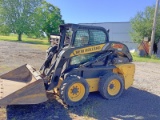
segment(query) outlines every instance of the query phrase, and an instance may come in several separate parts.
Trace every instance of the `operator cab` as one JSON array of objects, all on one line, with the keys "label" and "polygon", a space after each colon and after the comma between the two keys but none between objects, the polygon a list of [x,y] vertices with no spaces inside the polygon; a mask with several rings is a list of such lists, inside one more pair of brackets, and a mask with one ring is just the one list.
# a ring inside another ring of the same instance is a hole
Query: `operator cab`
[{"label": "operator cab", "polygon": [[65,24],[60,26],[60,34],[61,38],[60,42],[59,47],[62,48],[68,45],[71,47],[76,47],[74,48],[81,47],[94,45],[106,43],[109,41],[108,38],[108,31],[107,31],[103,28],[102,27],[90,26],[74,24]]}]

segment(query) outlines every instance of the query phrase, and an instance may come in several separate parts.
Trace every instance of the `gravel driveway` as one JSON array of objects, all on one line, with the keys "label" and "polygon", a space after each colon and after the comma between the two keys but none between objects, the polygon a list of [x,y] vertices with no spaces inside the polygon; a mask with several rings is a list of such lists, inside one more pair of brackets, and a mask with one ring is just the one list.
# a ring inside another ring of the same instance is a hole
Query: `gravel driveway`
[{"label": "gravel driveway", "polygon": [[[90,93],[88,98],[86,102],[81,106],[73,108],[73,107],[69,108],[62,104],[61,100],[56,96],[50,93],[48,93],[49,100],[47,102],[36,105],[29,105],[9,106],[5,109],[6,108],[0,108],[0,120],[5,118],[5,117],[9,120],[54,120],[52,119],[59,120],[117,120],[156,120],[160,120],[160,64],[156,63],[135,62],[136,67],[135,80],[133,86],[123,93],[122,96],[115,100],[107,100],[102,98],[98,92],[94,93]],[[28,63],[32,65],[38,69],[41,65],[44,60],[45,55],[45,51],[38,48],[37,45],[22,43],[12,42],[0,41],[0,75],[23,64]],[[6,116],[4,115],[6,111]]]}]

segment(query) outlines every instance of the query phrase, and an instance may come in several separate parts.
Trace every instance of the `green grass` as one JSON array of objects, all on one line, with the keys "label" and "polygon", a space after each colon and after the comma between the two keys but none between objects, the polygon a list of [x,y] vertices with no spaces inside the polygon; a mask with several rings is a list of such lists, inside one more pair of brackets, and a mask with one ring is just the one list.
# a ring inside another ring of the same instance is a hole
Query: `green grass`
[{"label": "green grass", "polygon": [[10,34],[12,35],[6,36],[0,35],[0,41],[5,41],[16,42],[20,42],[27,43],[31,44],[31,47],[35,48],[35,47],[42,50],[46,50],[50,44],[49,43],[47,38],[41,39],[29,38],[25,35],[22,35],[22,41],[18,41],[17,38],[18,40],[18,35],[14,34]]},{"label": "green grass", "polygon": [[135,52],[136,53],[132,53],[133,61],[136,62],[147,62],[160,63],[160,58],[158,58],[154,55],[153,54],[150,58],[149,56],[143,57],[137,56],[139,55]]},{"label": "green grass", "polygon": [[[38,44],[45,45],[49,45],[47,38],[41,39],[28,38],[26,35],[22,35],[22,41],[19,41],[21,42],[33,44]],[[18,39],[18,35],[14,34],[10,34],[12,35],[6,36],[0,35],[0,40],[7,41],[19,42],[17,39]]]}]

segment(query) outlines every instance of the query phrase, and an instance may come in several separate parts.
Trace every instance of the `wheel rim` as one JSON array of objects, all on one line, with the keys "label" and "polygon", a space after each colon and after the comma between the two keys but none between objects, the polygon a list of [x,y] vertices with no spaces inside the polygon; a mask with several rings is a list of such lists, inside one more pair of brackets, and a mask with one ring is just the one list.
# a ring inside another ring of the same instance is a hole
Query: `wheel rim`
[{"label": "wheel rim", "polygon": [[85,88],[83,84],[81,83],[75,83],[71,85],[68,90],[68,96],[70,100],[75,102],[81,100],[83,97],[85,93]]},{"label": "wheel rim", "polygon": [[115,79],[111,81],[110,81],[108,86],[107,89],[109,94],[113,96],[118,94],[120,90],[121,86],[119,81]]}]

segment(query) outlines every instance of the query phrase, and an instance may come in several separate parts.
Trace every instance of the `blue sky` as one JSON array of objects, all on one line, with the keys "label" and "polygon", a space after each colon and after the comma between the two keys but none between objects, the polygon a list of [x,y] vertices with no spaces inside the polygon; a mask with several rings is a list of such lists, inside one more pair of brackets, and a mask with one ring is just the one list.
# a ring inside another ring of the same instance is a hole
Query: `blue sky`
[{"label": "blue sky", "polygon": [[106,22],[127,22],[132,18],[135,16],[138,11],[145,11],[143,10],[147,7],[145,6],[150,6],[155,5],[156,1],[157,0],[48,0],[46,1],[56,6],[61,9],[61,12],[63,20],[65,20],[65,23],[87,23]]}]

